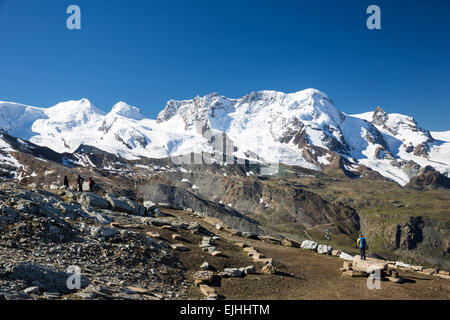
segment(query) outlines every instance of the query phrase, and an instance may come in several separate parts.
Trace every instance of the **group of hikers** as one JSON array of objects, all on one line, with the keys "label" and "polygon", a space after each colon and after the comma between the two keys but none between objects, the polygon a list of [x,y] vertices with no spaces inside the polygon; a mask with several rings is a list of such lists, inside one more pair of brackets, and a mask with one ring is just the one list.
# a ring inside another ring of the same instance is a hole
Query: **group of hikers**
[{"label": "group of hikers", "polygon": [[[78,175],[76,180],[77,186],[77,190],[82,192],[83,190],[83,184],[85,179],[79,174]],[[89,178],[89,192],[93,192],[94,184],[95,186],[95,181],[90,177]],[[67,190],[69,187],[69,181],[67,176],[64,176],[63,184],[65,189]]]}]

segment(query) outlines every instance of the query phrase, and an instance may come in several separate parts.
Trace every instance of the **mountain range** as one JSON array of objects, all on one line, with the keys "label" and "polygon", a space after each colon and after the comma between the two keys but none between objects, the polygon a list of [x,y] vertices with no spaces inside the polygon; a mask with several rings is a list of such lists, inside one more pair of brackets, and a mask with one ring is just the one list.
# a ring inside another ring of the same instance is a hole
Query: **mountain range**
[{"label": "mountain range", "polygon": [[[349,115],[336,108],[333,102],[326,94],[315,89],[307,89],[293,93],[286,93],[269,90],[254,92],[237,99],[228,98],[215,93],[183,101],[170,100],[155,119],[144,118],[139,108],[120,101],[107,114],[85,99],[63,102],[48,108],[30,106],[12,102],[0,102],[0,128],[7,134],[43,147],[47,147],[60,154],[73,153],[82,146],[91,146],[128,160],[134,160],[142,158],[164,158],[192,153],[222,154],[224,150],[235,159],[277,162],[325,172],[338,169],[349,177],[369,176],[378,179],[390,179],[403,186],[427,167],[431,167],[448,177],[450,173],[450,132],[431,132],[420,127],[412,117],[394,113],[389,114],[379,107],[372,111],[359,114]],[[0,149],[7,150],[9,146],[4,139],[0,143]],[[0,160],[15,162],[4,154]]]}]

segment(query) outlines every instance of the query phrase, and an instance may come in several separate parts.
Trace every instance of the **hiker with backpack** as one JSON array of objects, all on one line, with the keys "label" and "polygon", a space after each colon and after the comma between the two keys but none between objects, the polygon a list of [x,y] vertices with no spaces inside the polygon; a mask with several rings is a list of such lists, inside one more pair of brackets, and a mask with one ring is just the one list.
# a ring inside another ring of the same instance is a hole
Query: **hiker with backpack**
[{"label": "hiker with backpack", "polygon": [[366,254],[365,252],[367,244],[366,245],[366,240],[362,234],[360,234],[358,240],[357,239],[357,244],[360,249],[360,256],[362,260],[366,260]]},{"label": "hiker with backpack", "polygon": [[82,192],[83,190],[82,185],[84,181],[84,179],[79,175],[81,174],[78,174],[77,181],[78,187],[78,191]]},{"label": "hiker with backpack", "polygon": [[89,181],[89,191],[92,192],[93,192],[93,189],[95,182],[90,176]]}]

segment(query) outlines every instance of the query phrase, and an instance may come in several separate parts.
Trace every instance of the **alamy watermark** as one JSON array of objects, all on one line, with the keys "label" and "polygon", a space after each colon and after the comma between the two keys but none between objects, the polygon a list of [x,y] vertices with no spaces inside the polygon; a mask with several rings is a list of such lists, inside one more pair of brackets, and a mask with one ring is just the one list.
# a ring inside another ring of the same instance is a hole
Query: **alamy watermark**
[{"label": "alamy watermark", "polygon": [[71,290],[75,290],[73,289],[79,290],[81,287],[81,268],[75,265],[72,265],[67,268],[67,273],[71,274],[68,278],[66,282],[67,288]]},{"label": "alamy watermark", "polygon": [[81,10],[79,6],[77,5],[71,5],[67,7],[66,13],[71,15],[67,18],[66,23],[66,25],[69,30],[80,30],[81,28]]},{"label": "alamy watermark", "polygon": [[366,13],[371,15],[367,18],[366,25],[369,30],[377,29],[381,29],[381,10],[379,6],[375,5],[371,5],[367,8]]}]

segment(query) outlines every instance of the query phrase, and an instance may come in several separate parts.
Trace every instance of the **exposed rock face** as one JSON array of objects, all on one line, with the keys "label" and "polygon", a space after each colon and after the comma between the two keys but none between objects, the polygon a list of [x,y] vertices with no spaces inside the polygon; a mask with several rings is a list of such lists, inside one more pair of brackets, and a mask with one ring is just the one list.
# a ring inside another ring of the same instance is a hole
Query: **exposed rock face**
[{"label": "exposed rock face", "polygon": [[421,170],[418,176],[412,178],[406,186],[407,187],[415,188],[420,190],[430,188],[443,188],[450,189],[450,178],[449,178],[433,168],[428,166]]},{"label": "exposed rock face", "polygon": [[82,193],[80,197],[79,202],[82,206],[89,206],[95,208],[104,209],[108,209],[110,206],[109,202],[105,199],[99,196],[94,193]]},{"label": "exposed rock face", "polygon": [[144,199],[151,199],[156,202],[164,202],[177,207],[191,208],[195,211],[203,212],[205,215],[222,220],[226,225],[239,230],[253,232],[260,235],[262,231],[258,226],[257,222],[252,219],[247,217],[232,209],[203,199],[192,193],[175,187],[170,187],[166,185],[146,185],[141,188],[144,194]]},{"label": "exposed rock face", "polygon": [[387,119],[387,114],[382,108],[378,107],[376,107],[372,117],[372,122],[376,125],[382,126],[386,121]]},{"label": "exposed rock face", "polygon": [[386,249],[383,253],[383,257],[392,260],[406,260],[423,265],[439,265],[444,268],[449,267],[446,257],[450,251],[450,241],[448,238],[449,223],[444,221],[437,221],[434,219],[417,216],[411,216],[408,220],[380,228],[372,225],[366,230],[366,234],[369,239],[373,239],[377,237],[381,237],[386,240]]},{"label": "exposed rock face", "polygon": [[9,207],[5,205],[0,205],[0,225],[5,224],[11,224],[21,219],[21,218],[20,214],[16,213],[16,211]]},{"label": "exposed rock face", "polygon": [[[184,268],[170,251],[168,244],[163,241],[157,241],[147,235],[127,230],[136,225],[131,222],[150,223],[152,221],[140,220],[146,218],[98,208],[84,207],[76,202],[77,193],[73,193],[73,197],[65,197],[65,192],[58,192],[64,197],[42,190],[27,190],[13,183],[7,184],[2,183],[0,189],[0,299],[30,299],[41,298],[54,299],[73,293],[84,299],[143,299],[152,293],[140,288],[128,289],[120,287],[121,280],[143,288],[161,288],[161,292],[170,297],[184,293],[186,286],[182,285]],[[78,290],[76,278],[71,277],[77,272],[73,266],[80,267],[80,287]],[[98,282],[102,283],[111,282],[114,287],[97,286]],[[113,219],[117,220],[110,226],[100,225]],[[96,283],[95,288],[88,286],[92,279]],[[179,227],[188,228],[192,226],[179,223]],[[67,284],[69,280],[76,287],[72,287]],[[174,281],[179,284],[174,288]]]},{"label": "exposed rock face", "polygon": [[[72,274],[60,270],[26,262],[21,262],[12,268],[12,270],[9,276],[13,279],[24,281],[30,285],[34,284],[39,288],[50,292],[67,293],[71,292],[67,285],[67,281]],[[80,275],[80,288],[86,288],[89,284],[89,279],[82,275]]]},{"label": "exposed rock face", "polygon": [[126,213],[131,214],[133,213],[133,209],[126,201],[122,200],[120,200],[113,195],[109,194],[108,193],[105,197],[106,200],[110,203],[111,207],[112,210]]}]

